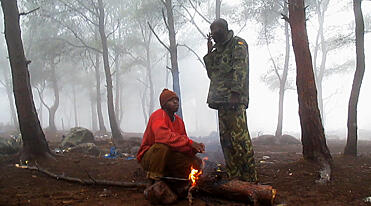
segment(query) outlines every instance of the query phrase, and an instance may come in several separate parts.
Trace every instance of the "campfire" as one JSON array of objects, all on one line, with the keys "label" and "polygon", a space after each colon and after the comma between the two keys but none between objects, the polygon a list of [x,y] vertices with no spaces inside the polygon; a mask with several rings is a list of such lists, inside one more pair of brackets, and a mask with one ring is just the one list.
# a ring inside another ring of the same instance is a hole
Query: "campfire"
[{"label": "campfire", "polygon": [[192,167],[191,166],[191,171],[189,175],[189,178],[188,178],[191,182],[192,183],[192,187],[196,186],[196,183],[199,178],[199,176],[202,174],[202,170],[198,171],[200,170],[195,169]]},{"label": "campfire", "polygon": [[236,179],[231,180],[223,174],[219,165],[211,171],[205,167],[205,161],[203,161],[202,170],[198,170],[192,167],[188,178],[191,184],[188,190],[188,196],[189,206],[192,206],[193,200],[192,192],[198,192],[199,194],[215,196],[215,197],[238,201],[250,204],[257,205],[267,205],[272,206],[277,193],[275,189],[268,185],[264,185],[247,182]]}]

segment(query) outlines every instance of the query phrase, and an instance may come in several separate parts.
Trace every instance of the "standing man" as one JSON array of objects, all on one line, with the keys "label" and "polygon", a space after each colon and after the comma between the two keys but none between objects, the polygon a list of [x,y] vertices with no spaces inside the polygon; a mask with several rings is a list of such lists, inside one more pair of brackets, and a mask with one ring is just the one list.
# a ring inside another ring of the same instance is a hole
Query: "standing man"
[{"label": "standing man", "polygon": [[[249,69],[248,46],[245,40],[235,35],[232,30],[228,30],[228,24],[226,20],[220,18],[214,21],[210,26],[211,31],[208,36],[208,40],[207,44],[208,52],[204,57],[207,73],[210,80],[210,84],[207,102],[210,108],[218,110],[220,136],[220,140],[224,155],[228,174],[232,178],[237,178],[244,181],[257,182],[257,173],[255,168],[254,153],[247,125],[246,112],[249,100]],[[211,40],[211,37],[215,41],[215,46]]]}]

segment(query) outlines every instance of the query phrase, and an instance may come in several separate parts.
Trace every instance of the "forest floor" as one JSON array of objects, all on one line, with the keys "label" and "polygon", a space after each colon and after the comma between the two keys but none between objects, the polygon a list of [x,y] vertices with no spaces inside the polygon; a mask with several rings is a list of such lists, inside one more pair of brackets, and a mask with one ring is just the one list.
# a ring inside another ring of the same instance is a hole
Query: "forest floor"
[{"label": "forest floor", "polygon": [[[278,191],[275,205],[288,205],[292,206],[305,205],[334,205],[338,206],[359,205],[371,205],[366,198],[371,196],[371,141],[359,141],[359,156],[355,158],[344,157],[340,155],[346,142],[339,140],[329,140],[328,144],[334,160],[331,182],[323,185],[314,183],[319,177],[317,166],[302,159],[301,145],[254,145],[258,173],[261,183],[270,185]],[[143,189],[128,189],[112,186],[87,186],[55,179],[39,172],[15,167],[18,162],[17,155],[0,157],[0,205],[135,205],[139,206],[151,204],[144,198]],[[124,158],[108,159],[102,157],[94,157],[75,152],[69,152],[57,156],[55,160],[51,160],[39,163],[41,167],[56,174],[85,179],[91,178],[105,180],[135,182],[146,182],[145,174],[136,160],[128,160]],[[244,204],[195,194],[193,206],[214,205],[246,205]],[[107,141],[96,142],[98,147],[108,152],[110,146]],[[175,205],[188,206],[188,200],[181,200]],[[58,143],[51,142],[50,146],[52,150]]]}]

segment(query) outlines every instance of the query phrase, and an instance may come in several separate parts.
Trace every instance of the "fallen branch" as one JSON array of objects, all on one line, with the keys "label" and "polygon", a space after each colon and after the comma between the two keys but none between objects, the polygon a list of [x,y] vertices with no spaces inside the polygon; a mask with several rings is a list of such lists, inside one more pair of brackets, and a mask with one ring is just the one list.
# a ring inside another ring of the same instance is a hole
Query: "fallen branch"
[{"label": "fallen branch", "polygon": [[221,198],[227,199],[235,201],[239,201],[250,204],[257,205],[263,205],[272,206],[276,195],[276,190],[271,187],[273,186],[265,185],[260,185],[242,181],[236,180],[227,181],[225,180],[217,181],[213,178],[201,177],[197,185],[197,189],[202,192]]},{"label": "fallen branch", "polygon": [[36,8],[32,10],[27,12],[23,12],[19,13],[19,16],[26,15],[27,15],[40,9],[40,7],[39,7],[37,8]]},{"label": "fallen branch", "polygon": [[94,179],[89,175],[90,180],[86,179],[81,179],[73,177],[71,177],[63,175],[58,175],[51,172],[45,169],[35,166],[22,165],[16,164],[15,166],[18,168],[27,169],[37,171],[47,175],[48,176],[55,178],[58,180],[62,180],[70,182],[77,183],[84,185],[90,185],[111,186],[115,186],[129,188],[145,188],[149,185],[147,183],[133,182],[122,182],[116,181],[102,180],[98,180]]}]

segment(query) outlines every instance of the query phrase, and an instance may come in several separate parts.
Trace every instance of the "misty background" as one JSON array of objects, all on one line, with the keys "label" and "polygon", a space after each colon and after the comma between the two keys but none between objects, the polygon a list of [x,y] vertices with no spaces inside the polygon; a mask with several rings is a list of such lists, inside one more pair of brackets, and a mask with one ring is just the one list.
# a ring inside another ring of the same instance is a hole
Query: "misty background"
[{"label": "misty background", "polygon": [[[62,6],[64,1],[19,1],[20,13],[41,7],[34,12],[21,17],[21,26],[26,55],[31,62],[29,66],[35,104],[43,128],[48,128],[48,111],[42,101],[47,105],[52,106],[54,100],[53,81],[49,74],[54,67],[59,91],[59,104],[55,116],[55,123],[58,130],[67,130],[72,127],[79,126],[94,130],[95,106],[91,107],[94,101],[95,74],[93,70],[95,57],[79,38],[87,38],[83,40],[94,46],[92,30],[88,23],[67,12],[72,10]],[[106,23],[106,33],[110,33],[108,40],[114,95],[119,85],[119,102],[120,127],[122,131],[140,133],[144,131],[150,111],[150,99],[148,71],[138,60],[146,57],[143,39],[147,39],[150,45],[151,77],[153,84],[153,111],[159,108],[159,96],[163,88],[172,88],[172,78],[168,67],[170,63],[168,52],[148,28],[150,23],[161,40],[168,44],[168,35],[162,20],[161,5],[155,0],[141,1],[131,0],[123,1],[106,1],[106,13],[109,17]],[[245,39],[249,45],[250,67],[250,101],[247,113],[249,130],[253,135],[274,134],[277,126],[278,106],[278,81],[274,75],[273,66],[283,67],[285,47],[283,26],[284,20],[279,18],[281,11],[273,7],[266,10],[252,9],[248,0],[224,0],[221,6],[221,17],[226,19],[235,34]],[[209,82],[206,72],[195,53],[202,58],[207,52],[206,40],[197,29],[205,34],[209,33],[209,24],[185,1],[174,1],[177,40],[180,84],[182,99],[183,117],[189,136],[206,136],[217,129],[217,113],[206,105]],[[326,57],[326,70],[322,84],[324,105],[323,120],[325,131],[328,136],[337,135],[341,138],[346,137],[348,103],[355,69],[355,52],[354,19],[352,1],[330,0],[324,18],[324,38],[333,44]],[[365,24],[365,55],[366,67],[358,104],[358,127],[361,139],[371,137],[363,135],[371,131],[371,98],[369,94],[371,89],[370,55],[371,35],[371,2],[364,1],[362,7]],[[284,100],[283,133],[300,137],[300,127],[295,79],[295,61],[290,38],[290,60],[287,87]],[[10,70],[4,38],[0,38],[0,125],[13,125],[11,111],[11,106],[6,85],[10,77]],[[307,1],[307,28],[312,56],[314,52],[319,23],[315,7],[316,1]],[[106,129],[109,129],[103,61],[100,60],[102,110]],[[215,9],[214,0],[195,1],[198,10],[211,21],[215,18]],[[264,1],[255,1],[259,8],[263,8]],[[4,31],[3,18],[0,18],[0,30]],[[264,24],[275,18],[272,25]],[[321,62],[321,52],[316,62]],[[191,16],[195,17],[193,24]]]}]

